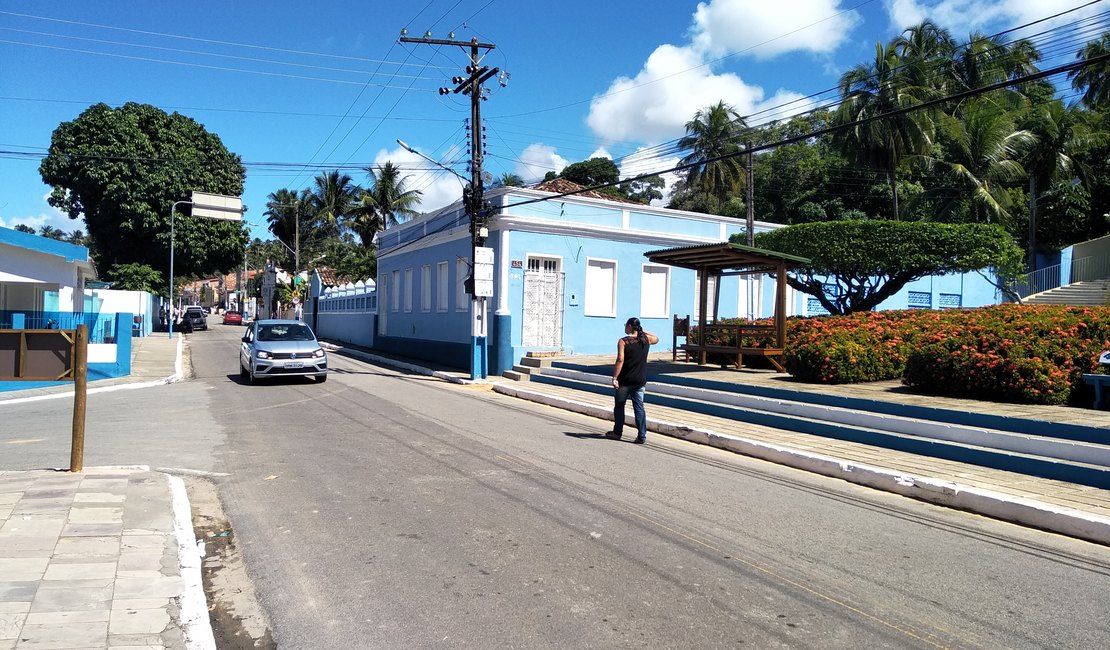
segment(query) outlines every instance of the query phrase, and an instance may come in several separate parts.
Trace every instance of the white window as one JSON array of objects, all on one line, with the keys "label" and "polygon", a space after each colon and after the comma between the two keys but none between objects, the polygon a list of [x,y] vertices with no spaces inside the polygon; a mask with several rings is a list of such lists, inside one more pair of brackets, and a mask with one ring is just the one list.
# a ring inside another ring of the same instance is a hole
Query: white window
[{"label": "white window", "polygon": [[437,283],[436,287],[437,295],[437,312],[445,312],[448,310],[449,296],[449,271],[448,262],[442,261],[437,264]]},{"label": "white window", "polygon": [[413,268],[406,268],[404,274],[404,287],[405,291],[404,310],[406,312],[411,312],[413,308]]},{"label": "white window", "polygon": [[431,308],[431,269],[430,265],[422,265],[421,270],[420,299],[422,312],[430,312]]},{"label": "white window", "polygon": [[666,266],[644,265],[642,269],[641,284],[641,293],[640,318],[666,318],[669,314],[669,274],[670,268]]},{"label": "white window", "polygon": [[466,293],[464,283],[469,274],[469,266],[466,259],[459,259],[456,263],[456,302],[455,306],[457,311],[468,311],[469,307],[469,294]]},{"label": "white window", "polygon": [[614,317],[616,313],[616,291],[617,269],[616,261],[587,258],[585,291],[584,314],[588,316],[601,316]]},{"label": "white window", "polygon": [[391,288],[392,292],[391,301],[391,310],[396,313],[399,309],[400,287],[400,273],[397,269],[392,272],[392,284]]}]

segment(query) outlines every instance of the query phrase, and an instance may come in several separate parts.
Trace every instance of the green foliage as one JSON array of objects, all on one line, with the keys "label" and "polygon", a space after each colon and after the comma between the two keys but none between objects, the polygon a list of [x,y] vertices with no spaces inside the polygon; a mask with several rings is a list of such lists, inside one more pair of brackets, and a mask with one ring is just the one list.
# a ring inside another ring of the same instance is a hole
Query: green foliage
[{"label": "green foliage", "polygon": [[[187,201],[193,191],[238,196],[242,193],[245,170],[239,158],[227,150],[217,136],[206,131],[202,125],[178,113],[168,114],[152,105],[128,103],[116,109],[102,103],[91,106],[73,121],[60,124],[52,135],[50,148],[39,169],[44,182],[53,188],[48,202],[75,219],[83,217],[89,234],[92,254],[99,265],[110,268],[118,264],[137,263],[159,268],[168,267],[170,239],[170,210],[175,201]],[[237,266],[247,240],[246,227],[239,222],[188,217],[188,206],[182,207],[175,222],[175,273],[186,275],[207,275]]]},{"label": "green foliage", "polygon": [[662,190],[666,185],[662,177],[658,175],[653,175],[638,180],[622,182],[619,187],[620,191],[629,199],[645,204],[649,204],[654,200],[658,200],[663,198]]},{"label": "green foliage", "polygon": [[144,291],[159,295],[164,295],[167,286],[160,272],[148,265],[137,263],[127,263],[114,265],[107,273],[107,277],[112,283],[114,289],[133,291]]},{"label": "green foliage", "polygon": [[596,157],[585,161],[569,164],[559,173],[559,177],[563,178],[587,187],[609,183],[616,183],[619,179],[619,170],[612,159],[604,157]]},{"label": "green foliage", "polygon": [[[755,242],[757,247],[811,259],[811,265],[788,276],[788,283],[797,290],[817,297],[830,313],[843,314],[872,309],[896,293],[909,282],[926,276],[968,272],[993,267],[1005,278],[1016,276],[1021,270],[1022,251],[1000,226],[985,224],[948,224],[870,220],[862,220],[801,224],[757,234]],[[825,284],[830,282],[837,284],[838,294],[830,297],[825,291]],[[732,241],[743,243],[736,234]]]}]

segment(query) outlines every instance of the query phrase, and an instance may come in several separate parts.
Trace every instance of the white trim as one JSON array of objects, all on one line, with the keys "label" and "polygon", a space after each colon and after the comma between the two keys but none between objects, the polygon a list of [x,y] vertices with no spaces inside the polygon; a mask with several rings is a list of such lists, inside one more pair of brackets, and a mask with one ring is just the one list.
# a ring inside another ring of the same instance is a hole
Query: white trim
[{"label": "white trim", "polygon": [[431,313],[432,299],[431,264],[422,264],[421,269],[420,296],[420,306],[421,312],[427,313]]},{"label": "white trim", "polygon": [[449,262],[445,260],[437,262],[436,289],[436,309],[437,313],[445,313],[449,311],[451,290],[450,277]]},{"label": "white trim", "polygon": [[501,229],[498,234],[499,238],[498,262],[499,266],[497,296],[497,307],[495,311],[495,315],[511,315],[509,304],[509,288],[511,260],[510,255],[510,231],[506,229]]},{"label": "white trim", "polygon": [[413,310],[413,281],[414,273],[412,267],[406,267],[404,270],[404,313],[411,313]]},{"label": "white trim", "polygon": [[471,300],[469,295],[465,291],[464,282],[466,275],[469,271],[469,266],[466,259],[460,257],[456,262],[455,301],[455,312],[465,312],[469,310]]}]

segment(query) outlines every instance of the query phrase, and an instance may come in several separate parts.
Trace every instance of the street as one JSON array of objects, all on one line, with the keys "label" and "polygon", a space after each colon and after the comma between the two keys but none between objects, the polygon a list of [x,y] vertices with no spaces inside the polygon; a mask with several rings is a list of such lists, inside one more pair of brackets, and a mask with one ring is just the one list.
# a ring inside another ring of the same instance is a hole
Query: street
[{"label": "street", "polygon": [[[242,327],[216,325],[188,336],[194,377],[177,384],[89,396],[85,465],[144,464],[156,469],[215,472],[219,494],[279,648],[648,647],[652,648],[1029,647],[1080,648],[1110,646],[1110,621],[1105,606],[1110,560],[1107,548],[966,514],[653,434],[644,447],[603,439],[609,423],[498,395],[481,386],[458,386],[333,355],[327,384],[289,378],[252,386],[238,379],[237,350]],[[0,468],[52,468],[68,463],[71,400],[0,405]]]}]

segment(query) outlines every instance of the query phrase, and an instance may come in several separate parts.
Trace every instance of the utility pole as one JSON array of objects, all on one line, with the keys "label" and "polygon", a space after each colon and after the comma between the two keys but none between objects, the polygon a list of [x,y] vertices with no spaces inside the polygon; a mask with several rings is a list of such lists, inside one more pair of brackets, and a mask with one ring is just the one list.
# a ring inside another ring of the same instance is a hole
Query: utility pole
[{"label": "utility pole", "polygon": [[466,290],[471,296],[471,379],[487,378],[488,369],[488,323],[489,317],[487,298],[492,297],[493,258],[491,249],[485,248],[485,240],[488,235],[486,219],[489,212],[484,200],[482,174],[484,136],[481,121],[480,103],[484,98],[483,84],[498,73],[499,69],[481,65],[481,52],[495,49],[495,44],[479,42],[475,37],[468,42],[453,40],[454,34],[449,34],[450,39],[433,39],[430,32],[426,32],[423,38],[408,38],[406,30],[402,30],[400,42],[455,46],[469,49],[470,61],[465,70],[467,77],[457,76],[452,78],[455,88],[439,88],[440,95],[459,94],[469,95],[471,102],[470,184],[463,190],[463,205],[469,217],[471,240],[471,276],[466,281]]},{"label": "utility pole", "polygon": [[[754,184],[753,161],[752,144],[749,140],[746,144],[747,149],[746,162],[746,224],[747,236],[746,240],[749,247],[754,247]],[[748,304],[747,308],[749,320],[755,320],[755,298],[753,294],[753,278],[749,273],[745,278],[747,289]]]}]

